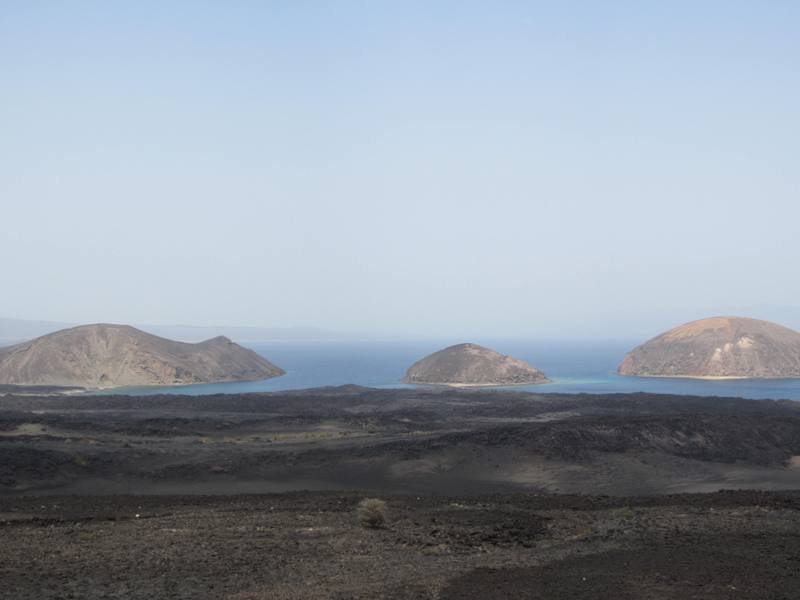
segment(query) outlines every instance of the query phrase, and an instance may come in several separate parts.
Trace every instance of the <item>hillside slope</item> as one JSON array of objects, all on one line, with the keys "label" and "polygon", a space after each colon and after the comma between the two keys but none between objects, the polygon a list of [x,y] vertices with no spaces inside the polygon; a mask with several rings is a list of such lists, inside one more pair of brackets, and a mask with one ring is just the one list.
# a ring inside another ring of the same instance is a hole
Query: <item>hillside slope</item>
[{"label": "hillside slope", "polygon": [[172,385],[265,379],[281,375],[285,372],[251,350],[241,347],[225,337],[218,337],[196,344],[178,342],[155,336],[125,325],[96,324],[77,327],[60,331],[0,350],[0,384],[76,386],[88,388],[103,388],[137,386]]}]

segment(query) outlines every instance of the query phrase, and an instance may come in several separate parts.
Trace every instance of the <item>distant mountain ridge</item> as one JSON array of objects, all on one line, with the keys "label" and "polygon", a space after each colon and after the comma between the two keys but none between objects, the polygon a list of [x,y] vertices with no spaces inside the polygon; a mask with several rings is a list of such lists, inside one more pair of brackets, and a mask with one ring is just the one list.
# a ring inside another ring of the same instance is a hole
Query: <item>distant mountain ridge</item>
[{"label": "distant mountain ridge", "polygon": [[9,345],[42,336],[43,335],[76,326],[74,324],[61,322],[18,319],[4,318],[0,318],[0,345]]},{"label": "distant mountain ridge", "polygon": [[[274,327],[228,326],[176,325],[163,325],[133,324],[138,329],[162,337],[187,342],[199,342],[222,334],[238,342],[300,341],[326,341],[360,339],[360,336],[352,336],[339,332],[313,327]],[[28,340],[58,331],[76,327],[76,323],[0,318],[0,345]]]},{"label": "distant mountain ridge", "polygon": [[253,351],[239,346],[226,337],[220,336],[195,344],[175,341],[159,337],[126,325],[96,324],[66,329],[9,347],[0,348],[0,384],[70,386],[98,389],[122,387],[195,384],[266,379],[284,374],[283,370],[269,362]]}]

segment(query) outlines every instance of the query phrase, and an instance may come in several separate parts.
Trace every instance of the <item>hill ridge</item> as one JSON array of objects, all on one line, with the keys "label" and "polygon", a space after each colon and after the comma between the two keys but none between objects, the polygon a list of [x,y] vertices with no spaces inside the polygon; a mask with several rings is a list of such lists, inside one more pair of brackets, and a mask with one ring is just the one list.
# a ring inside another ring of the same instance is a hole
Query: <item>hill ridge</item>
[{"label": "hill ridge", "polygon": [[220,336],[196,343],[181,342],[157,336],[123,324],[99,323],[65,329],[5,348],[0,348],[0,384],[73,386],[102,389],[118,387],[173,385],[266,379],[284,374],[283,370],[263,358],[253,351],[236,344],[226,337]]}]

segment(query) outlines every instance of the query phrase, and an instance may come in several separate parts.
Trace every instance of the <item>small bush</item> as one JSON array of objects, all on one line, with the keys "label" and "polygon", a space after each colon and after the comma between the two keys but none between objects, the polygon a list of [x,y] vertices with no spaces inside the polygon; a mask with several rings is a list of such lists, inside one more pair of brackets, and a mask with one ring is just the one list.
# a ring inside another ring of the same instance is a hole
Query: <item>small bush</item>
[{"label": "small bush", "polygon": [[380,528],[385,524],[386,518],[386,503],[380,499],[372,498],[365,498],[358,503],[357,512],[360,524],[364,527],[371,528]]},{"label": "small bush", "polygon": [[628,506],[625,506],[612,511],[613,515],[623,520],[629,520],[635,517],[637,515],[632,508]]}]

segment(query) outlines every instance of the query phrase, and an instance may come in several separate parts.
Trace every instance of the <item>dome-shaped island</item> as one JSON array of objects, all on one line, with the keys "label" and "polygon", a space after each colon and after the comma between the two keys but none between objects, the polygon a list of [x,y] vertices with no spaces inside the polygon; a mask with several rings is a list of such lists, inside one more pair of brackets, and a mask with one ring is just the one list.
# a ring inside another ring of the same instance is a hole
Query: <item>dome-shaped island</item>
[{"label": "dome-shaped island", "polygon": [[446,348],[432,354],[413,364],[408,370],[402,383],[459,386],[504,386],[549,383],[548,379],[541,371],[525,362],[476,344],[464,343]]},{"label": "dome-shaped island", "polygon": [[768,321],[737,317],[714,317],[681,325],[647,342],[628,353],[618,370],[619,374],[628,376],[705,378],[711,379],[760,378],[800,378],[800,333]]}]

